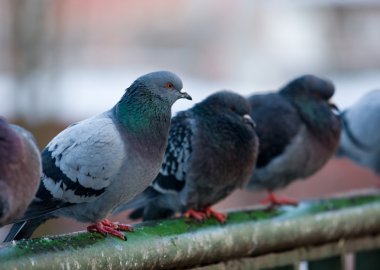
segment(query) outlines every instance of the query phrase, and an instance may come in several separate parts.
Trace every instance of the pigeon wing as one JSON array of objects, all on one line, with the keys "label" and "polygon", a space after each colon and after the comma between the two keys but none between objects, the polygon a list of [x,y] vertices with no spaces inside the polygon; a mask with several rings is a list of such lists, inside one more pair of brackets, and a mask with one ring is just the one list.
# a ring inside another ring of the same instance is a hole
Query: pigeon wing
[{"label": "pigeon wing", "polygon": [[153,182],[151,186],[160,193],[172,193],[176,194],[180,192],[185,185],[186,174],[187,170],[187,164],[192,152],[192,145],[193,133],[192,129],[193,121],[191,117],[191,113],[188,111],[180,113],[172,119],[171,127],[169,133],[168,145],[165,154],[163,163],[159,174]]},{"label": "pigeon wing", "polygon": [[36,197],[40,200],[46,202],[46,200],[54,201],[56,205],[64,205],[91,202],[103,194],[108,186],[110,186],[114,175],[118,173],[126,157],[125,147],[122,139],[116,127],[111,118],[105,115],[101,115],[83,121],[73,125],[63,131],[49,143],[42,153],[43,173],[41,185]]},{"label": "pigeon wing", "polygon": [[272,94],[267,94],[251,96],[249,99],[252,109],[251,117],[256,123],[256,131],[260,140],[259,155],[256,166],[259,168],[266,166],[273,159],[283,153],[285,149],[297,134],[302,124],[301,119],[295,108],[287,101],[276,93]]}]

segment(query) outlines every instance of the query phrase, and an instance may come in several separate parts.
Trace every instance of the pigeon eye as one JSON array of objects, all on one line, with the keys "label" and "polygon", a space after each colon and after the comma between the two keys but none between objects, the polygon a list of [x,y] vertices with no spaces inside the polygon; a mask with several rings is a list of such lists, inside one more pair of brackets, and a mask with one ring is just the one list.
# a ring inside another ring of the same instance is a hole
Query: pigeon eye
[{"label": "pigeon eye", "polygon": [[174,88],[174,85],[170,82],[168,83],[166,83],[165,88],[169,89],[170,90]]},{"label": "pigeon eye", "polygon": [[229,108],[232,110],[230,111],[236,112],[236,110],[237,112],[236,107],[232,106],[234,107]]},{"label": "pigeon eye", "polygon": [[315,92],[314,95],[317,99],[322,99],[322,97],[321,93],[317,92]]}]

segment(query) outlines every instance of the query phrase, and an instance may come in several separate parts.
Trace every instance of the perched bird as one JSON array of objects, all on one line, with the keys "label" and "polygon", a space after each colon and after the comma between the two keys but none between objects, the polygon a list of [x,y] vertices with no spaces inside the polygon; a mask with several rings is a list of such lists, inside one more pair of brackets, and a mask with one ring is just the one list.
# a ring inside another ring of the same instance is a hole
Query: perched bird
[{"label": "perched bird", "polygon": [[87,227],[88,231],[115,235],[125,240],[124,234],[120,230],[128,231],[132,229],[129,225],[113,223],[105,218],[119,205],[128,201],[145,189],[158,174],[166,148],[171,118],[171,107],[175,101],[181,98],[192,99],[186,92],[181,92],[182,82],[178,76],[170,72],[160,71],[147,74],[136,79],[127,90],[119,102],[110,110],[72,125],[65,129],[50,142],[42,152],[43,173],[40,186],[36,196],[23,218],[13,225],[5,241],[16,240],[23,238],[29,238],[33,232],[40,224],[49,219],[61,216],[71,217],[81,222],[95,223]]},{"label": "perched bird", "polygon": [[212,205],[226,197],[237,188],[246,184],[255,167],[258,148],[258,141],[254,128],[254,123],[249,115],[250,111],[249,104],[245,98],[235,93],[227,91],[221,91],[211,95],[190,109],[179,113],[172,119],[169,135],[169,140],[162,166],[159,174],[153,182],[144,192],[129,203],[117,209],[116,214],[130,207],[136,209],[129,217],[134,218],[143,217],[144,221],[171,217],[176,213],[185,213],[185,217],[192,217],[199,220],[212,216],[222,223],[227,219],[225,215],[212,209]]},{"label": "perched bird", "polygon": [[361,165],[372,169],[375,173],[380,174],[380,105],[380,90],[376,90],[370,92],[364,96],[348,109],[342,113],[343,127],[340,144],[337,154],[339,156],[345,156],[351,159]]},{"label": "perched bird", "polygon": [[281,204],[297,204],[297,202],[289,199],[276,197],[272,191],[286,186],[295,180],[305,178],[313,174],[321,168],[335,152],[339,144],[341,122],[339,118],[334,112],[336,106],[329,102],[334,93],[334,87],[332,82],[310,75],[304,75],[290,82],[276,93],[254,95],[248,98],[252,109],[251,115],[257,126],[257,132],[260,143],[259,154],[256,168],[247,186],[248,190],[268,190],[269,198],[263,201],[272,205]]},{"label": "perched bird", "polygon": [[41,162],[40,153],[32,134],[19,126],[8,124],[6,120],[0,117],[0,226],[7,224],[16,218],[22,216],[36,193],[40,181],[41,173]]}]

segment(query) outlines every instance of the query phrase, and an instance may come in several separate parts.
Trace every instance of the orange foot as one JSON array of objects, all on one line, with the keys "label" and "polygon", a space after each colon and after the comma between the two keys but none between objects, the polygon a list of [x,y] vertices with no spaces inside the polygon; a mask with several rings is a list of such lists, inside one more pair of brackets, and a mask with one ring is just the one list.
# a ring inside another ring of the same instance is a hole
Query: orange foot
[{"label": "orange foot", "polygon": [[193,218],[198,221],[203,221],[205,220],[207,216],[205,215],[207,214],[202,211],[197,211],[193,209],[189,209],[184,215],[184,217],[188,219],[189,218]]},{"label": "orange foot", "polygon": [[122,233],[119,231],[126,231],[130,232],[133,231],[133,227],[131,225],[115,223],[108,220],[109,219],[105,219],[101,221],[87,227],[87,231],[92,232],[97,232],[105,236],[109,234],[113,235],[122,239],[122,240],[126,240],[126,236]]},{"label": "orange foot", "polygon": [[226,219],[227,219],[227,215],[212,209],[211,207],[207,207],[203,210],[205,210],[207,217],[213,217],[219,221],[221,223],[225,223]]},{"label": "orange foot", "polygon": [[197,220],[198,221],[204,221],[206,218],[213,217],[219,221],[220,223],[224,223],[227,217],[228,216],[224,214],[216,211],[214,210],[210,207],[205,207],[202,211],[198,211],[193,209],[189,209],[184,215],[185,218],[193,218]]},{"label": "orange foot", "polygon": [[297,206],[298,204],[299,203],[295,200],[290,199],[286,198],[282,198],[275,195],[272,191],[268,191],[268,197],[261,200],[261,203],[264,204],[270,204],[271,207],[281,205],[288,205]]}]

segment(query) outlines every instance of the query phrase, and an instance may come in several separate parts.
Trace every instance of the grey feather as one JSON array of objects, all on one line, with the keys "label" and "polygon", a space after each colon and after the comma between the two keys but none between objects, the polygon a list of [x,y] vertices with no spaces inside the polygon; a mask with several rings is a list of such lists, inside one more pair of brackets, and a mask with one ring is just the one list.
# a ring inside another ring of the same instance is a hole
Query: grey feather
[{"label": "grey feather", "polygon": [[322,168],[333,155],[339,144],[339,135],[341,128],[340,118],[333,113],[335,106],[329,102],[334,92],[334,87],[331,82],[311,75],[305,75],[292,81],[282,88],[279,92],[252,96],[249,99],[252,109],[252,118],[257,124],[257,131],[260,142],[260,147],[256,170],[253,174],[247,188],[251,190],[257,190],[264,189],[272,191],[286,186],[293,181],[306,178]]},{"label": "grey feather", "polygon": [[[341,140],[339,148],[337,152],[339,156],[346,156],[360,165],[372,169],[375,173],[380,174],[380,132],[379,134],[380,126],[380,90],[376,90],[370,92],[361,98],[344,112],[344,116],[346,123],[341,134]],[[359,142],[355,142],[356,139]]]},{"label": "grey feather", "polygon": [[[158,174],[166,147],[171,115],[171,107],[175,101],[181,98],[192,99],[187,93],[181,92],[182,83],[178,76],[170,72],[162,71],[150,73],[140,77],[131,85],[118,103],[110,110],[72,125],[60,133],[47,145],[42,154],[43,164],[43,172],[40,187],[34,200],[23,219],[26,224],[36,224],[40,222],[32,222],[31,219],[38,219],[42,222],[48,218],[63,216],[70,217],[82,222],[94,223],[102,220],[118,206],[127,202],[148,187],[154,177]],[[7,240],[18,239],[24,235],[29,236],[31,229],[25,226],[14,235],[8,235]]]},{"label": "grey feather", "polygon": [[[221,91],[210,96],[187,111],[181,112],[173,118],[168,145],[160,173],[150,187],[136,199],[140,204],[131,217],[143,216],[144,220],[166,218],[174,215],[174,213],[183,212],[189,209],[201,210],[212,205],[228,196],[236,189],[245,185],[255,167],[258,147],[258,141],[252,121],[248,121],[250,109],[246,99],[235,93],[226,91]],[[141,207],[141,198],[146,198],[146,204]],[[116,212],[120,212],[129,206],[120,207]]]}]

